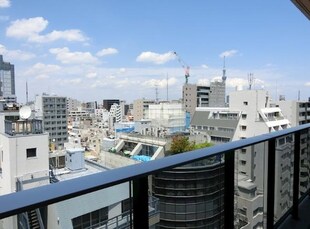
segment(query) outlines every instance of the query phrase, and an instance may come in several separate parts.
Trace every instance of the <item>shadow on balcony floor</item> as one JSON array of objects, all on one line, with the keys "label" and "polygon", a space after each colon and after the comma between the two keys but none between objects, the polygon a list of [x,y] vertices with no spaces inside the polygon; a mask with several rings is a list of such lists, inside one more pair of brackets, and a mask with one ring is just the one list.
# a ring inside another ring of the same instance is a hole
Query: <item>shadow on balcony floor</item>
[{"label": "shadow on balcony floor", "polygon": [[299,208],[299,220],[295,220],[290,217],[287,218],[279,228],[280,229],[290,229],[294,228],[303,229],[310,229],[310,197],[306,197],[300,205]]}]

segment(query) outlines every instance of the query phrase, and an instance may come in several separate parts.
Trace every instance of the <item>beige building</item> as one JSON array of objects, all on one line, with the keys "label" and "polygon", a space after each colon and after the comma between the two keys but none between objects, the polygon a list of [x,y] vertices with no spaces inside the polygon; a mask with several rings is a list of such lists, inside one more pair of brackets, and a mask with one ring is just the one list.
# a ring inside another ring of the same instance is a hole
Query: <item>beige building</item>
[{"label": "beige building", "polygon": [[155,104],[155,102],[154,100],[138,99],[139,100],[135,100],[133,104],[133,111],[134,121],[138,121],[142,119],[147,119],[148,117],[148,112],[150,103],[151,104]]}]

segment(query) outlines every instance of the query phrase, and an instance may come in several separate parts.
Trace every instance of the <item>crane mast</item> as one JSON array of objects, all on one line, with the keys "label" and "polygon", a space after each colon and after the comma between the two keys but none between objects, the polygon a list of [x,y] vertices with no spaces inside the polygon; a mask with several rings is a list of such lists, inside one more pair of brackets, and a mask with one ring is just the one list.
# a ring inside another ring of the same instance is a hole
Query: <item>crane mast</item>
[{"label": "crane mast", "polygon": [[189,72],[190,68],[179,55],[175,52],[172,53],[177,57],[178,60],[185,72],[185,84],[188,84],[188,79],[190,75]]}]

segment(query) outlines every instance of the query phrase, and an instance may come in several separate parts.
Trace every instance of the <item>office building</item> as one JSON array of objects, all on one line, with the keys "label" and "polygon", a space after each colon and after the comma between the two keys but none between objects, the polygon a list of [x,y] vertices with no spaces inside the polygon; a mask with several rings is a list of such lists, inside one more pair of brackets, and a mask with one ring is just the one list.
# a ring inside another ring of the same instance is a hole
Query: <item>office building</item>
[{"label": "office building", "polygon": [[67,118],[67,101],[66,97],[44,94],[35,96],[35,113],[36,117],[43,120],[43,130],[49,133],[49,145],[51,150],[60,149],[64,147],[64,143],[68,141]]},{"label": "office building", "polygon": [[104,99],[103,102],[103,108],[109,111],[110,111],[111,107],[113,104],[117,104],[120,105],[120,100],[118,99]]},{"label": "office building", "polygon": [[1,54],[0,56],[0,100],[3,100],[8,103],[12,103],[16,102],[15,87],[15,76],[14,65],[8,62],[4,62],[3,60],[3,56]]}]

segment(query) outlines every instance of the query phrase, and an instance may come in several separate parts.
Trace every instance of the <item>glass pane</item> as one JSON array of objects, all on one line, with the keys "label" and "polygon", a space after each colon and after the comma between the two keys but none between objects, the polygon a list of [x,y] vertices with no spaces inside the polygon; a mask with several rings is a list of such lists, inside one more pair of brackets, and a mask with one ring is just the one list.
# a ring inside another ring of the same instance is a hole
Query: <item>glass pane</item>
[{"label": "glass pane", "polygon": [[264,209],[266,205],[264,201],[266,191],[266,181],[267,183],[266,174],[266,158],[267,146],[266,142],[239,149],[235,151],[235,204],[235,228],[256,228],[264,222]]},{"label": "glass pane", "polygon": [[310,187],[310,181],[309,183],[310,174],[310,130],[306,130],[301,132],[300,141],[300,190],[299,197],[304,196],[309,189]]},{"label": "glass pane", "polygon": [[293,186],[294,164],[294,139],[293,135],[287,135],[276,139],[276,146],[275,169],[275,199],[274,208],[275,206],[274,217],[276,223],[291,207],[293,199]]}]

